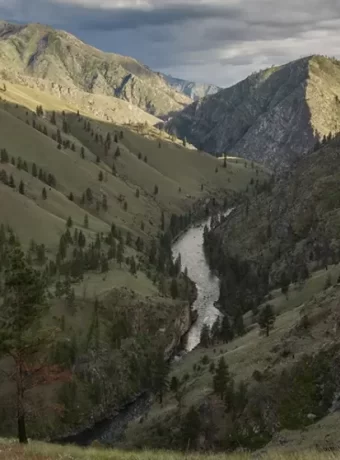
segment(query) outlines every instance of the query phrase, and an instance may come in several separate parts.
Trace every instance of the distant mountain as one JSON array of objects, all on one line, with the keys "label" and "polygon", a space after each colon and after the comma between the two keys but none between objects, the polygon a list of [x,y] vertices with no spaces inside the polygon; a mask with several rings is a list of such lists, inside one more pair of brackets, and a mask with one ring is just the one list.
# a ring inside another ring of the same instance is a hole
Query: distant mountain
[{"label": "distant mountain", "polygon": [[340,61],[319,56],[313,56],[301,59],[280,67],[274,67],[252,75],[245,80],[204,99],[193,103],[167,123],[167,129],[181,137],[185,137],[196,146],[209,152],[219,154],[226,153],[255,160],[270,166],[290,164],[293,159],[310,151],[316,143],[317,137],[340,131]]},{"label": "distant mountain", "polygon": [[77,88],[91,93],[116,97],[127,101],[156,116],[165,117],[170,113],[180,110],[190,103],[190,99],[172,88],[161,76],[136,60],[132,58],[110,53],[105,53],[84,43],[69,33],[39,24],[20,25],[0,22],[0,70],[4,69],[8,75],[14,72],[40,78],[47,79],[59,85],[72,89]]},{"label": "distant mountain", "polygon": [[163,74],[163,76],[170,86],[189,97],[195,101],[209,95],[215,94],[222,89],[214,85],[208,84],[204,84],[188,81],[173,77],[169,75]]}]

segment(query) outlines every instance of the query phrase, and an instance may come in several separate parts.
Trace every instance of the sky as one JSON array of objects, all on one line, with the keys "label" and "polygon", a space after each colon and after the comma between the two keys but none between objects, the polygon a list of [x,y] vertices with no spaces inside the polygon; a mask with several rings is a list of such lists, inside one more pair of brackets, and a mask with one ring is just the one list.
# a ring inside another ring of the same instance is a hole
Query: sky
[{"label": "sky", "polygon": [[313,54],[326,54],[330,56],[340,57],[340,0],[152,0],[0,0],[0,15],[2,19],[23,22],[40,22],[71,32],[86,42],[103,50],[135,57],[153,69],[189,80],[211,83],[224,87],[230,86],[255,71]]}]

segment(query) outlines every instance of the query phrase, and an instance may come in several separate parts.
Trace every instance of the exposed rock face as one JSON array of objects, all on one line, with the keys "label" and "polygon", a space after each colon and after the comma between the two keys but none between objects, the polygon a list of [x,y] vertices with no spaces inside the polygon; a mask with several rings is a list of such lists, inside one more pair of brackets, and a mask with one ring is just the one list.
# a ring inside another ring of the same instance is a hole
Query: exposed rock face
[{"label": "exposed rock face", "polygon": [[167,130],[176,133],[198,147],[212,153],[241,156],[258,161],[272,167],[290,164],[293,159],[308,152],[314,146],[317,135],[323,136],[340,131],[340,61],[317,56],[312,56],[298,60],[281,67],[274,67],[250,76],[246,80],[192,104],[167,123]]},{"label": "exposed rock face", "polygon": [[69,33],[38,24],[30,24],[26,26],[19,26],[1,22],[0,27],[0,68],[39,78],[48,79],[60,85],[71,89],[75,88],[96,94],[113,96],[127,101],[154,115],[166,117],[170,113],[180,110],[190,103],[190,99],[172,88],[162,77],[134,59],[114,54],[106,53],[87,45]]},{"label": "exposed rock face", "polygon": [[165,79],[173,88],[189,97],[195,101],[207,96],[215,94],[222,89],[214,85],[208,84],[204,84],[188,81],[163,74],[163,76]]}]

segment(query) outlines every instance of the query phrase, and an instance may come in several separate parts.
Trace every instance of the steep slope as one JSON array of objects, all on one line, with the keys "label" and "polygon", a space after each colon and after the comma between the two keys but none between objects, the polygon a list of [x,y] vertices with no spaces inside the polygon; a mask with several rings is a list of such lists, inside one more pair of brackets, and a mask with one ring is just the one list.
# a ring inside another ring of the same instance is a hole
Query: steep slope
[{"label": "steep slope", "polygon": [[[3,246],[13,244],[13,231],[19,238],[32,264],[48,274],[51,311],[45,321],[59,331],[50,349],[48,359],[52,367],[48,369],[48,378],[43,377],[44,384],[28,391],[27,405],[40,410],[30,412],[29,432],[36,437],[64,435],[87,426],[109,415],[141,392],[150,389],[153,372],[149,364],[155,360],[155,353],[171,352],[191,325],[190,304],[194,295],[194,289],[189,279],[174,272],[168,251],[161,247],[161,241],[171,241],[170,226],[174,235],[188,224],[197,211],[205,213],[206,200],[211,196],[221,202],[225,197],[245,188],[249,181],[250,171],[231,162],[224,168],[211,156],[172,142],[166,134],[143,124],[129,127],[107,123],[82,109],[79,114],[70,101],[24,86],[8,83],[0,94],[0,257],[2,261]],[[2,372],[0,378],[0,430],[3,435],[13,435],[15,431],[15,391],[11,383]],[[3,271],[0,275],[0,316],[2,305]],[[3,371],[9,363],[1,358],[0,367]],[[170,286],[175,283],[177,291],[170,294]]]},{"label": "steep slope", "polygon": [[177,91],[182,93],[189,97],[195,101],[207,96],[212,95],[216,93],[222,89],[212,84],[205,84],[193,82],[173,77],[169,75],[163,74],[163,76],[168,83]]},{"label": "steep slope", "polygon": [[295,157],[305,154],[313,148],[317,137],[340,131],[340,64],[337,60],[314,56],[295,61],[281,67],[274,67],[250,76],[245,80],[232,87],[194,103],[173,118],[167,125],[168,130],[188,139],[192,143],[207,151],[220,154],[226,152],[260,162],[269,166],[281,166],[289,164]]},{"label": "steep slope", "polygon": [[163,116],[181,109],[190,102],[190,99],[172,89],[162,77],[137,61],[131,58],[102,52],[84,43],[69,33],[38,24],[31,24],[24,26],[14,25],[3,22],[0,26],[0,67],[5,70],[7,75],[15,72],[49,80],[56,84],[69,90],[78,89],[95,94],[117,97],[135,105],[152,114],[159,116]]},{"label": "steep slope", "polygon": [[[173,366],[172,385],[162,405],[155,403],[143,423],[131,423],[126,438],[129,447],[140,445],[160,448],[183,447],[187,439],[182,436],[189,421],[195,421],[189,433],[191,441],[201,449],[258,449],[269,445],[264,451],[274,446],[292,451],[299,448],[338,449],[340,436],[331,426],[339,420],[340,337],[339,333],[340,249],[339,243],[340,227],[340,135],[319,150],[300,160],[292,171],[277,179],[262,190],[252,181],[244,204],[237,207],[227,218],[206,234],[206,249],[213,268],[219,270],[221,281],[219,307],[227,319],[226,323],[216,323],[210,332],[210,339]],[[259,326],[262,310],[268,305],[275,315],[267,332]],[[222,357],[225,361],[224,372],[218,372]],[[242,318],[242,328],[236,323],[235,318]]]}]

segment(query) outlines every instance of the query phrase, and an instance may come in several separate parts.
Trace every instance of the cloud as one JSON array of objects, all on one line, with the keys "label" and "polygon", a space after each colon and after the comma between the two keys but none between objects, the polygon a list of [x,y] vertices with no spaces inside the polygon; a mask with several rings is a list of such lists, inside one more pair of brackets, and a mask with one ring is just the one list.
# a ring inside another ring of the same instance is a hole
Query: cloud
[{"label": "cloud", "polygon": [[340,22],[340,2],[335,0],[264,0],[60,0],[0,0],[0,15],[5,18],[20,21],[41,22],[70,31],[85,41],[105,50],[134,56],[157,70],[168,72],[174,75],[200,81],[206,81],[226,86],[246,77],[248,73],[273,64],[281,64],[305,55],[318,53],[339,56],[340,44],[338,33]]}]

